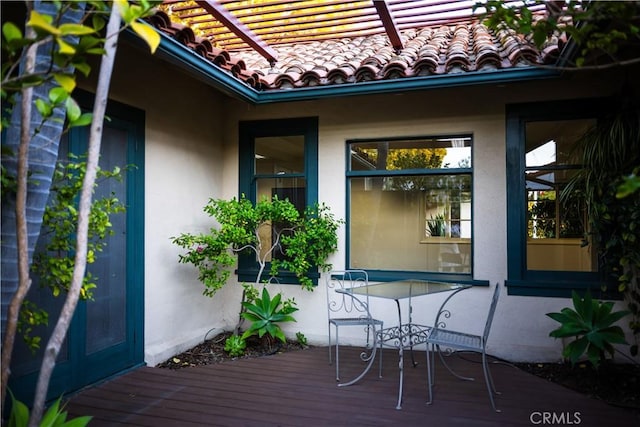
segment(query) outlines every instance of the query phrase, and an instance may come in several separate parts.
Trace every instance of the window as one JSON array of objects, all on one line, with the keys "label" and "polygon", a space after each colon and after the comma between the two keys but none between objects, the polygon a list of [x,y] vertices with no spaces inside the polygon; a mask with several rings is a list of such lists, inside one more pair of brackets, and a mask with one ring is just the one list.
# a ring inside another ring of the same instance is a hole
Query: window
[{"label": "window", "polygon": [[598,279],[596,249],[592,244],[585,245],[584,235],[587,222],[586,211],[578,192],[566,188],[573,176],[579,172],[581,155],[578,142],[581,135],[597,122],[597,111],[590,106],[603,104],[582,101],[578,103],[552,103],[512,106],[508,108],[507,125],[507,178],[508,252],[508,279],[509,293],[519,295],[570,296],[571,289],[590,287],[597,288]]},{"label": "window", "polygon": [[[316,118],[239,122],[240,161],[239,170],[239,191],[254,203],[266,197],[270,199],[275,195],[282,199],[289,199],[302,213],[306,206],[317,204],[317,187],[318,183],[317,164],[318,140],[318,125]],[[244,255],[239,257],[239,281],[255,281],[258,269],[255,257]],[[283,283],[296,283],[295,275],[282,272],[277,278]]]},{"label": "window", "polygon": [[348,163],[347,172],[349,207],[348,220],[348,264],[350,268],[358,268],[370,271],[370,278],[382,280],[396,278],[435,276],[453,278],[471,275],[472,211],[472,138],[468,134],[460,136],[348,141]]}]

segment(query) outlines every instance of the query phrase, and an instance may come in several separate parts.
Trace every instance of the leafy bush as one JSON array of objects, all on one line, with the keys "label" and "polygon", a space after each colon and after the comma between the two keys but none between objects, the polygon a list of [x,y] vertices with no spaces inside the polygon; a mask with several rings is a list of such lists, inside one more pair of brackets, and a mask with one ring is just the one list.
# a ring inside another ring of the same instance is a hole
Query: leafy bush
[{"label": "leafy bush", "polygon": [[278,339],[284,343],[286,342],[286,338],[278,323],[291,321],[295,322],[294,318],[291,314],[299,309],[295,307],[296,303],[293,299],[288,299],[283,302],[281,301],[282,295],[281,293],[276,294],[272,299],[265,286],[262,291],[262,296],[251,302],[243,302],[243,307],[247,310],[240,315],[245,319],[252,322],[251,326],[243,333],[242,338],[244,339],[257,334],[261,339],[265,334],[274,339]]},{"label": "leafy bush", "polygon": [[[301,285],[308,290],[313,290],[312,283],[307,274],[317,267],[326,272],[331,266],[325,261],[337,248],[337,229],[344,221],[335,219],[326,206],[320,205],[308,207],[302,215],[289,200],[280,200],[275,196],[271,199],[264,198],[254,206],[251,201],[245,198],[227,200],[211,199],[204,208],[205,212],[216,220],[220,225],[219,229],[213,228],[206,234],[197,234],[184,233],[177,237],[172,237],[173,243],[188,251],[179,257],[179,263],[192,264],[198,268],[199,274],[198,279],[205,285],[204,294],[211,297],[229,280],[230,268],[236,263],[236,254],[250,252],[255,255],[259,268],[255,284],[264,283],[262,276],[270,261],[269,275],[274,278],[281,269],[287,269],[295,274]],[[283,256],[274,257],[276,253]]]},{"label": "leafy bush", "polygon": [[586,352],[589,361],[597,368],[606,359],[606,353],[613,355],[615,350],[612,344],[626,344],[624,333],[620,327],[613,324],[627,315],[629,311],[622,311],[612,312],[613,302],[600,302],[592,299],[591,294],[588,290],[584,298],[580,298],[576,291],[572,291],[574,309],[565,306],[559,313],[547,313],[546,315],[559,322],[561,326],[550,332],[550,336],[557,338],[565,338],[572,337],[576,338],[563,349],[563,356],[571,361],[573,366],[580,358]]}]

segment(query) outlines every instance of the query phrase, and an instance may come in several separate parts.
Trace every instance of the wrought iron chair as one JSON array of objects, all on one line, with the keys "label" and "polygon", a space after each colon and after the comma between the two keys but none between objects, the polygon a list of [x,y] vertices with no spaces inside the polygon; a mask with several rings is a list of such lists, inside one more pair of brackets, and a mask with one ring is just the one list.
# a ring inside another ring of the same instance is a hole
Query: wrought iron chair
[{"label": "wrought iron chair", "polygon": [[473,378],[463,377],[452,371],[442,356],[440,347],[455,350],[471,351],[481,353],[482,359],[483,371],[491,405],[496,412],[501,412],[496,407],[493,395],[501,393],[496,392],[487,361],[486,349],[486,345],[498,300],[500,292],[500,284],[496,284],[482,336],[470,334],[463,332],[445,329],[440,316],[447,317],[451,314],[444,307],[444,303],[438,312],[434,326],[426,339],[427,345],[427,367],[428,375],[427,379],[428,387],[428,404],[431,404],[433,400],[432,388],[434,383],[434,377],[435,353],[437,352],[446,368],[456,377],[465,380],[473,380]]},{"label": "wrought iron chair", "polygon": [[[368,284],[368,276],[365,270],[344,270],[340,271],[331,271],[328,275],[326,284],[328,316],[329,360],[332,364],[332,324],[335,329],[335,351],[336,381],[340,381],[339,374],[339,328],[349,326],[362,326],[367,332],[367,349],[373,350],[369,340],[373,336],[373,346],[377,343],[376,327],[383,328],[383,321],[372,318],[369,309],[369,300],[368,295],[364,297],[360,296],[355,297],[349,294],[350,289]],[[366,362],[375,354],[363,352],[360,357]],[[380,351],[380,373],[382,368],[382,355]],[[378,348],[382,348],[380,340]]]}]

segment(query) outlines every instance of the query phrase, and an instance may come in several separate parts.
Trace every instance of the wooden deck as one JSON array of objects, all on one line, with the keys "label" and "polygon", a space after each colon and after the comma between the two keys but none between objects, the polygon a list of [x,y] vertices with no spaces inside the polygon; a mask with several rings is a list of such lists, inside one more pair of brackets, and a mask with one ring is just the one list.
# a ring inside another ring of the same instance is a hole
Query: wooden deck
[{"label": "wooden deck", "polygon": [[[502,363],[491,364],[496,387],[503,393],[497,397],[498,414],[491,409],[482,375],[482,370],[476,355],[452,356],[450,364],[460,373],[477,377],[473,382],[461,381],[451,376],[438,361],[434,403],[426,406],[426,372],[424,352],[416,352],[416,359],[420,364],[415,369],[405,357],[405,390],[402,410],[395,410],[398,386],[398,353],[385,349],[383,378],[379,378],[374,367],[360,383],[347,387],[336,387],[334,366],[329,366],[326,346],[254,359],[242,359],[221,364],[175,370],[144,367],[73,395],[67,407],[72,416],[93,415],[91,426],[271,426],[464,426],[507,426],[562,425],[634,427],[640,425],[640,414],[592,399]],[[355,349],[341,348],[341,376],[343,380],[356,375],[362,367]]]}]

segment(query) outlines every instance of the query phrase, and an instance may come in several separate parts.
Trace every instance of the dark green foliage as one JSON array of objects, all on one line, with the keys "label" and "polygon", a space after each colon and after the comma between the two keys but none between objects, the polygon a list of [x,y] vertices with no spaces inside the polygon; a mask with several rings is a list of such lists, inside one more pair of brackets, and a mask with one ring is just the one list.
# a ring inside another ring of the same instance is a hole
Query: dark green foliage
[{"label": "dark green foliage", "polygon": [[600,302],[592,299],[591,294],[588,290],[583,299],[574,290],[572,296],[574,309],[566,307],[558,313],[547,313],[546,315],[559,322],[561,326],[550,332],[550,336],[556,338],[575,338],[563,349],[563,357],[569,359],[573,365],[586,353],[589,360],[596,368],[605,360],[607,353],[613,356],[614,352],[613,344],[626,344],[623,329],[613,324],[627,315],[629,311],[622,311],[612,312],[614,302]]},{"label": "dark green foliage", "polygon": [[[632,315],[630,326],[636,336],[640,330],[640,192],[632,191],[624,197],[618,197],[619,188],[627,183],[640,164],[640,109],[634,106],[625,104],[623,98],[621,110],[599,120],[597,125],[586,133],[581,140],[582,160],[583,167],[566,188],[563,197],[570,192],[579,192],[583,194],[588,211],[589,225],[588,235],[598,251],[599,267],[606,281],[616,283],[618,291],[624,294]],[[638,351],[637,342],[631,346],[631,354],[636,355]]]}]

